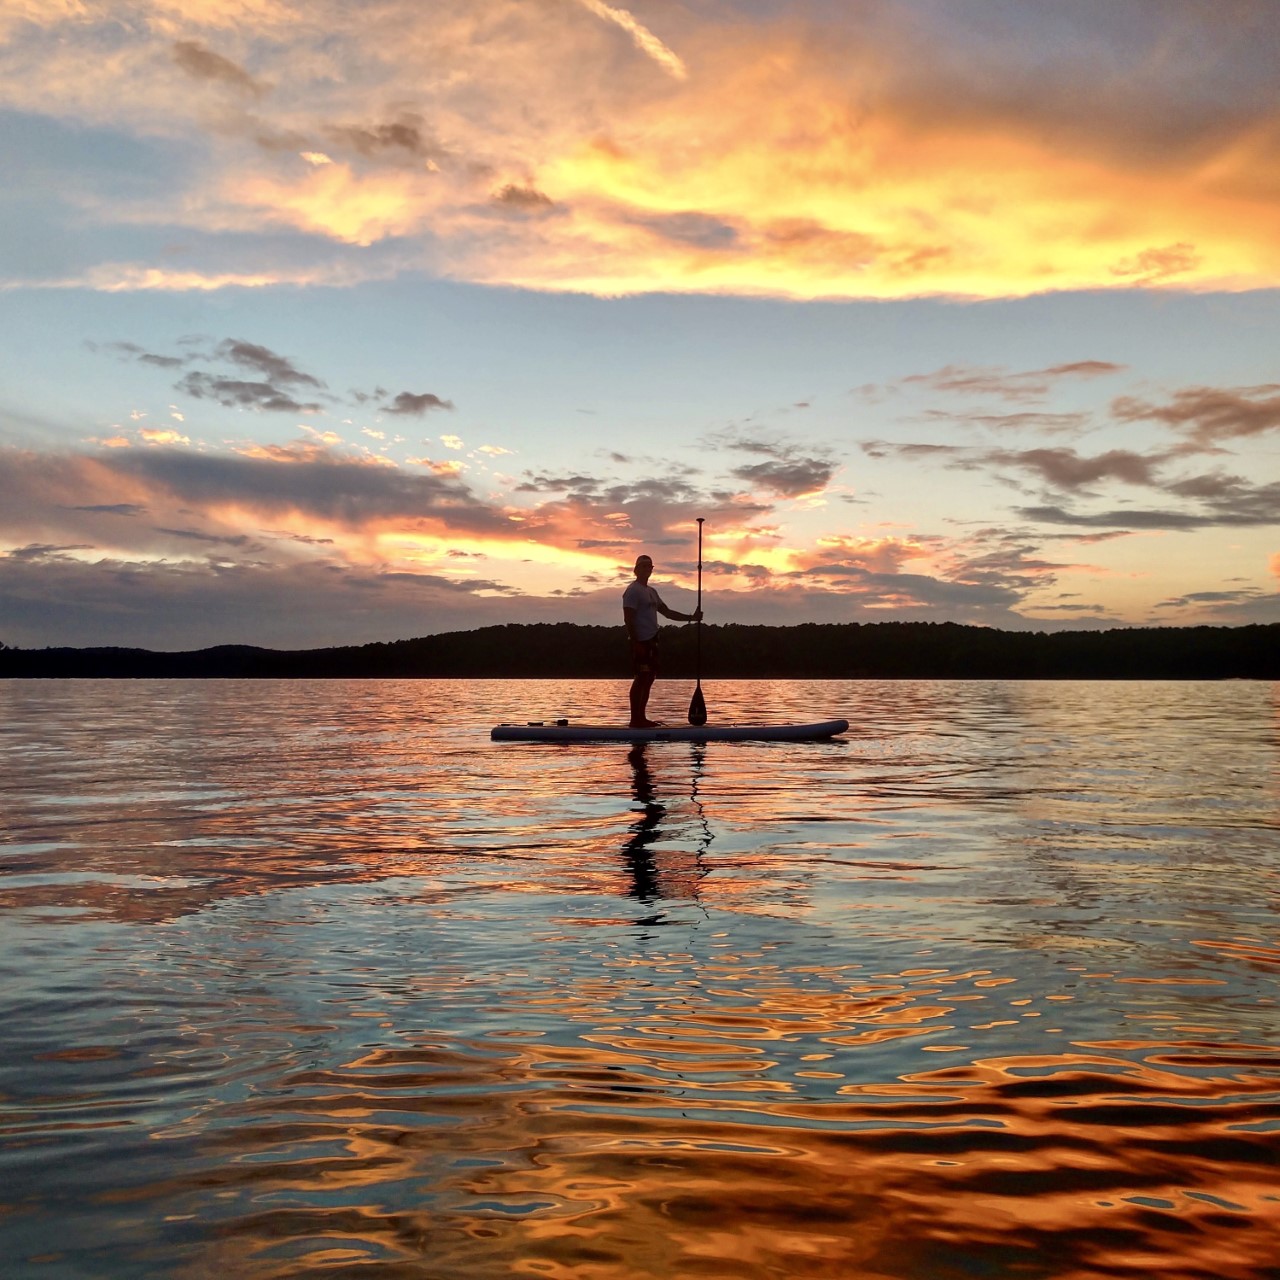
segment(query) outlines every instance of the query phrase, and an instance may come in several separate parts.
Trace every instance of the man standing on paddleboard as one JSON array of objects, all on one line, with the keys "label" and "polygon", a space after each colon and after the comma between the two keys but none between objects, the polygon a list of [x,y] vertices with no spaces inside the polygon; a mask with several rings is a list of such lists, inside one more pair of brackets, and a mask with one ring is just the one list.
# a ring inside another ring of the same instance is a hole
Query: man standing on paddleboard
[{"label": "man standing on paddleboard", "polygon": [[655,728],[660,722],[649,720],[646,714],[651,688],[658,673],[657,659],[658,613],[675,621],[691,622],[700,621],[702,617],[701,607],[692,614],[682,614],[669,609],[648,582],[653,570],[653,563],[649,555],[640,555],[634,566],[635,580],[627,587],[623,597],[623,612],[632,652],[634,678],[630,691],[630,728]]}]

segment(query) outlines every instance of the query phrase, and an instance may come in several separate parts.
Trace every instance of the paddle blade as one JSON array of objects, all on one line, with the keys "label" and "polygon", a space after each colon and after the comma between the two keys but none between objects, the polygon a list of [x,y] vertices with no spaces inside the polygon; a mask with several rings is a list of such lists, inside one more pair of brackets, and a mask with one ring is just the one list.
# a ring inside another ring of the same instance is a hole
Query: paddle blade
[{"label": "paddle blade", "polygon": [[697,727],[705,726],[707,719],[707,712],[703,695],[699,681],[692,696],[688,712],[688,721],[690,725]]}]

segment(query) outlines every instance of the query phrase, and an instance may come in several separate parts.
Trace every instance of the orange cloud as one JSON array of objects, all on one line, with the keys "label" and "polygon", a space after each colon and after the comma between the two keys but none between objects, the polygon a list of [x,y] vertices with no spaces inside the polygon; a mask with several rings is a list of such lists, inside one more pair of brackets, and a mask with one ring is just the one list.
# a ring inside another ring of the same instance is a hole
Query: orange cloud
[{"label": "orange cloud", "polygon": [[[292,463],[305,462],[324,462],[332,456],[324,440],[301,440],[282,445],[268,443],[250,442],[232,447],[232,451],[240,456],[253,459]],[[357,464],[365,460],[352,455],[344,460]]]},{"label": "orange cloud", "polygon": [[1280,170],[1273,154],[1227,148],[1205,169],[1138,165],[1086,140],[1031,127],[1014,112],[943,119],[933,103],[873,84],[877,77],[860,61],[838,71],[804,43],[783,47],[736,46],[704,60],[697,75],[683,91],[641,106],[629,120],[548,160],[537,174],[537,186],[567,212],[565,218],[536,224],[543,251],[536,257],[515,251],[497,255],[495,277],[512,276],[521,284],[609,293],[659,289],[816,297],[898,298],[926,294],[995,297],[1054,290],[1168,282],[1193,287],[1242,287],[1280,281],[1280,241],[1258,185],[1258,173]]},{"label": "orange cloud", "polygon": [[437,201],[431,176],[425,172],[392,171],[358,175],[346,164],[331,163],[312,167],[300,177],[260,175],[230,181],[227,194],[230,201],[259,211],[262,218],[271,223],[280,223],[364,247],[387,237],[408,235],[419,230]]},{"label": "orange cloud", "polygon": [[428,457],[424,456],[405,460],[411,465],[424,466],[439,476],[460,476],[466,469],[466,464],[457,460],[441,461],[435,461]]},{"label": "orange cloud", "polygon": [[[244,232],[289,228],[327,240],[328,263],[292,269],[299,283],[416,268],[479,282],[601,294],[677,291],[811,298],[1006,297],[1056,290],[1147,287],[1239,289],[1280,285],[1280,116],[1266,95],[1231,80],[1231,45],[1193,64],[1180,23],[1196,22],[1192,5],[1150,6],[1142,55],[1121,82],[1097,69],[1083,24],[1059,47],[1044,33],[955,57],[944,38],[889,0],[856,7],[857,23],[719,21],[700,8],[664,7],[662,41],[626,9],[595,0],[574,5],[513,7],[495,0],[442,0],[428,9],[405,0],[361,10],[323,0],[296,10],[265,0],[160,0],[138,22],[115,22],[138,7],[108,0],[100,8],[56,7],[21,29],[0,98],[9,107],[201,144],[209,158],[181,187],[126,206],[116,190],[85,198],[97,219]],[[224,262],[177,271],[163,263],[99,264],[82,278],[99,289],[205,289],[288,281],[288,271],[229,269]],[[393,241],[397,261],[347,251]],[[1182,32],[1181,64],[1162,37]],[[235,92],[241,81],[264,87],[258,96]],[[392,103],[409,104],[413,116],[389,115]]]},{"label": "orange cloud", "polygon": [[[556,597],[587,594],[574,608],[615,619],[618,584],[626,577],[638,543],[657,552],[660,579],[674,604],[694,588],[693,534],[685,491],[666,482],[624,494],[582,495],[537,502],[520,510],[481,500],[457,477],[413,473],[377,459],[329,453],[314,439],[283,446],[254,446],[237,453],[167,449],[49,455],[9,451],[0,472],[0,540],[28,557],[74,548],[109,575],[112,562],[188,568],[195,574],[212,564],[257,581],[296,566],[329,583],[327,599],[351,602],[345,582],[370,588],[364,599],[375,612],[404,591],[459,593],[466,597],[523,594],[535,614]],[[1058,572],[1084,568],[1040,560],[1032,547],[990,531],[970,545],[902,534],[829,536],[812,545],[787,540],[767,522],[768,509],[745,502],[704,507],[715,519],[704,548],[705,570],[720,619],[794,621],[798,615],[846,619],[851,609],[997,620]],[[485,560],[478,574],[461,561]]]},{"label": "orange cloud", "polygon": [[137,435],[148,444],[159,446],[165,446],[177,444],[190,444],[190,438],[172,429],[141,428]]},{"label": "orange cloud", "polygon": [[826,564],[856,565],[874,573],[899,573],[905,562],[933,556],[935,549],[917,538],[896,536],[875,537],[834,535],[819,538],[812,550],[796,556],[796,567],[808,570]]}]

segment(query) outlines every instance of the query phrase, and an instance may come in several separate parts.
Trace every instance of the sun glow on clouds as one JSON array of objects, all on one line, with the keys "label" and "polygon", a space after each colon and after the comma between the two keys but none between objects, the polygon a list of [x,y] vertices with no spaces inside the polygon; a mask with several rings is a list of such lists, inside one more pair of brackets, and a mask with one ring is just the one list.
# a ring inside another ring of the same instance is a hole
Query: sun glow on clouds
[{"label": "sun glow on clouds", "polygon": [[[466,463],[419,460],[432,474],[425,484],[390,459],[366,452],[330,448],[319,431],[285,444],[251,441],[234,444],[222,455],[172,448],[186,440],[171,431],[142,428],[137,437],[168,452],[158,461],[119,466],[86,455],[52,471],[42,467],[33,473],[36,491],[52,484],[53,511],[97,512],[95,536],[106,549],[138,556],[158,533],[166,548],[204,545],[232,557],[262,555],[252,530],[275,529],[298,541],[289,554],[321,558],[375,572],[416,572],[429,565],[456,573],[458,556],[488,559],[516,591],[539,585],[548,590],[586,574],[613,574],[618,562],[615,548],[578,545],[607,525],[586,515],[534,509],[522,513],[533,518],[534,529],[518,518],[516,509],[481,503],[458,477]],[[143,511],[152,512],[154,523],[141,527],[135,519]],[[464,576],[477,576],[468,565]]]},{"label": "sun glow on clouds", "polygon": [[888,535],[878,537],[829,535],[816,538],[814,549],[796,556],[797,563],[810,568],[823,563],[856,564],[872,572],[891,573],[899,571],[905,562],[935,555],[936,547],[917,537]]},{"label": "sun glow on clouds", "polygon": [[[499,571],[519,582],[522,588],[535,589],[539,586],[561,586],[579,575],[613,568],[615,558],[525,538],[489,538],[473,536],[438,536],[390,527],[377,535],[379,552],[397,551],[408,564],[437,567],[447,565],[451,573],[460,571],[455,559],[460,555],[486,560],[485,577]],[[548,574],[537,570],[553,570]]]},{"label": "sun glow on clouds", "polygon": [[160,429],[142,428],[137,433],[140,439],[148,444],[158,446],[171,446],[175,444],[190,444],[189,438],[172,429]]},{"label": "sun glow on clouds", "polygon": [[1164,283],[1228,287],[1280,281],[1280,241],[1275,237],[1276,212],[1250,228],[1239,186],[1250,176],[1238,165],[1214,181],[1176,169],[1129,168],[1088,147],[1051,146],[1012,118],[954,124],[920,120],[907,103],[857,110],[848,87],[827,78],[802,49],[767,57],[745,53],[671,99],[645,105],[608,139],[593,139],[548,161],[539,175],[540,188],[567,211],[563,222],[542,224],[544,255],[534,259],[515,252],[499,257],[500,269],[525,285],[599,292],[667,289],[815,297],[901,298],[928,293],[997,298],[1044,291]]},{"label": "sun glow on clouds", "polygon": [[286,176],[261,175],[230,181],[226,196],[233,203],[256,211],[266,223],[292,226],[310,233],[318,233],[353,245],[368,246],[381,239],[411,234],[422,227],[435,203],[430,176],[418,173],[392,172],[356,176],[348,165],[331,162],[293,180]]},{"label": "sun glow on clouds", "polygon": [[466,469],[466,464],[458,460],[435,461],[428,457],[406,459],[409,465],[421,466],[430,470],[433,474],[441,476],[460,476]]},{"label": "sun glow on clouds", "polygon": [[[1132,21],[1086,3],[1021,7],[1007,39],[970,31],[957,6],[874,0],[844,6],[476,0],[287,3],[283,0],[21,0],[0,49],[0,100],[39,166],[63,164],[72,181],[31,186],[67,248],[42,286],[146,293],[353,285],[403,274],[603,295],[658,291],[813,298],[1014,297],[1055,290],[1280,286],[1280,112],[1265,57],[1242,57],[1245,15],[1271,12],[1249,1],[1211,25],[1203,0],[1162,0]],[[790,387],[775,400],[745,403],[753,377],[724,379],[724,418],[739,423],[694,441],[656,387],[647,459],[632,456],[627,425],[600,395],[594,434],[559,432],[570,365],[540,365],[536,383],[491,369],[483,407],[470,358],[428,347],[407,366],[405,326],[386,343],[308,343],[299,325],[287,359],[236,331],[139,348],[130,334],[94,333],[92,347],[138,379],[70,432],[100,431],[92,457],[58,455],[34,488],[48,499],[38,512],[0,466],[0,525],[34,565],[45,550],[286,572],[297,562],[370,600],[435,578],[497,592],[598,592],[614,618],[614,588],[642,546],[656,555],[661,583],[693,588],[692,515],[707,513],[706,571],[718,590],[785,621],[905,609],[1001,624],[1015,610],[1110,609],[1133,622],[1168,596],[1190,610],[1220,587],[1235,556],[1266,586],[1277,490],[1260,477],[1276,425],[1276,389],[1267,367],[1221,382],[1210,358],[1179,390],[1125,349],[1052,350],[1046,333],[1036,357],[944,350],[890,371],[859,370],[880,438],[859,443],[830,386]],[[1186,532],[1174,572],[1168,547],[1132,547],[1144,526]],[[780,445],[780,435],[812,393],[812,441]],[[641,337],[618,361],[618,386],[660,350]],[[247,315],[265,300],[237,293],[194,311]],[[915,314],[953,314],[988,341],[982,308],[918,307]],[[572,302],[563,312],[693,311],[682,303],[606,308]],[[174,314],[174,300],[157,297],[99,311]],[[778,343],[775,387],[810,355]],[[304,307],[346,309],[346,294],[303,292]],[[869,461],[855,493],[842,482],[860,445]],[[432,417],[461,435],[395,435]],[[1214,549],[1225,527],[1244,529],[1248,551]],[[304,415],[343,426],[352,443],[297,422]],[[93,147],[136,183],[83,159]],[[1263,18],[1261,34],[1280,39],[1280,18]],[[438,290],[492,302],[493,290]],[[1070,542],[1082,530],[1117,542]],[[783,309],[716,307],[724,315]]]},{"label": "sun glow on clouds", "polygon": [[[292,229],[314,238],[311,263],[273,271],[148,263],[101,263],[58,283],[110,290],[199,289],[361,278],[409,268],[480,282],[606,294],[676,290],[808,298],[1009,297],[1054,290],[1152,286],[1232,289],[1280,284],[1280,178],[1274,105],[1246,89],[1223,107],[1221,79],[1203,113],[1187,108],[1187,66],[1160,72],[1171,55],[1160,37],[1188,20],[1189,6],[1173,3],[1121,83],[1082,47],[991,46],[975,73],[950,58],[947,41],[912,20],[909,6],[883,0],[856,8],[857,20],[720,21],[693,7],[666,6],[662,23],[680,56],[628,10],[599,0],[525,9],[494,0],[445,0],[428,8],[399,0],[368,10],[318,0],[312,5],[173,1],[143,7],[140,21],[114,22],[131,7],[45,11],[12,52],[2,100],[11,107],[148,135],[153,128],[208,146],[207,163],[180,177],[155,207],[119,209],[120,219],[240,233]],[[404,241],[397,264],[342,250]],[[112,201],[95,201],[93,218],[112,221]]]},{"label": "sun glow on clouds", "polygon": [[[521,493],[522,507],[479,498],[459,478],[425,475],[355,451],[330,449],[314,437],[284,445],[246,444],[222,454],[170,448],[135,450],[124,459],[104,453],[51,460],[32,455],[16,459],[13,474],[0,484],[0,534],[36,529],[50,555],[78,546],[91,563],[190,565],[192,573],[227,572],[260,577],[296,565],[330,577],[335,608],[354,585],[403,601],[408,593],[445,593],[447,599],[522,597],[535,616],[564,594],[590,597],[583,620],[614,619],[617,588],[627,577],[638,546],[656,551],[661,586],[673,607],[682,608],[695,584],[688,510],[678,502],[543,499]],[[856,615],[893,616],[909,611],[988,620],[1013,604],[1051,619],[1073,608],[1054,587],[1088,577],[1091,601],[1107,602],[1123,588],[1103,589],[1106,566],[1046,556],[991,529],[951,538],[913,536],[896,530],[822,534],[806,542],[795,530],[771,523],[772,508],[743,492],[741,515],[730,502],[717,509],[704,548],[707,585],[716,597],[720,620],[793,620],[795,611],[821,608],[830,620]],[[12,546],[45,555],[29,532]]]},{"label": "sun glow on clouds", "polygon": [[299,429],[309,438],[325,446],[334,446],[343,444],[342,438],[336,433],[332,431],[319,431],[305,424],[299,424]]}]

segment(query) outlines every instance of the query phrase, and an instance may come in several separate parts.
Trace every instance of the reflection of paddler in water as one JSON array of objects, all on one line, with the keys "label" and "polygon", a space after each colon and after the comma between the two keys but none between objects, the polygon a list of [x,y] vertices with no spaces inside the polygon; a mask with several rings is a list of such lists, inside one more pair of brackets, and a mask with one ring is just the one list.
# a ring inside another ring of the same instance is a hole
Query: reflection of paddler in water
[{"label": "reflection of paddler in water", "polygon": [[[632,882],[630,895],[644,903],[662,899],[697,899],[702,872],[701,857],[712,837],[697,797],[697,781],[702,771],[706,748],[700,744],[694,745],[692,756],[691,801],[697,812],[700,828],[693,848],[677,848],[675,840],[684,824],[663,823],[668,816],[668,805],[659,798],[647,753],[649,744],[639,742],[629,750],[627,758],[632,771],[633,797],[642,808],[623,849]],[[650,847],[665,838],[670,843],[659,852]]]}]

